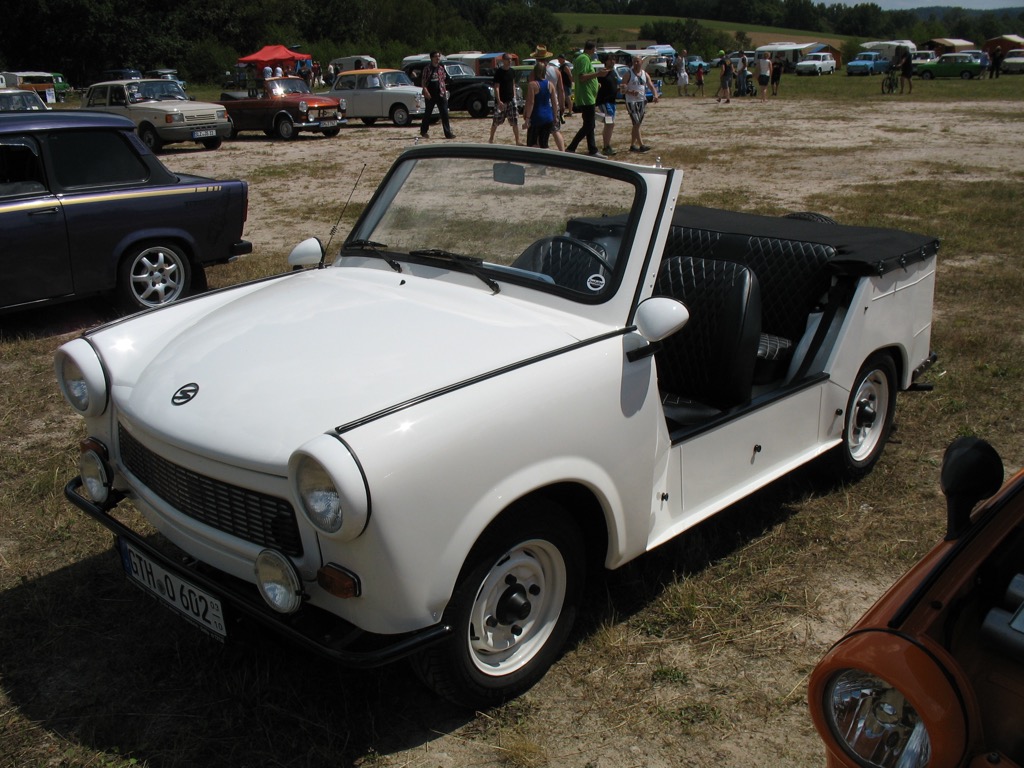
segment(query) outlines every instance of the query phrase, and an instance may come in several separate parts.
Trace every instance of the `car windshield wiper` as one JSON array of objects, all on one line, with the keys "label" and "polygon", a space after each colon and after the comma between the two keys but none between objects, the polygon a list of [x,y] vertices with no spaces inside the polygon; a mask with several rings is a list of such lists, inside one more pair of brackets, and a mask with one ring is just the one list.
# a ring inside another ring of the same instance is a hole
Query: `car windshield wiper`
[{"label": "car windshield wiper", "polygon": [[360,250],[368,252],[369,254],[382,259],[395,271],[401,273],[402,269],[400,263],[386,254],[374,249],[386,249],[388,245],[367,239],[362,238],[350,241],[345,243],[342,248],[343,251],[354,250]]},{"label": "car windshield wiper", "polygon": [[457,254],[443,249],[430,248],[409,251],[410,256],[448,263],[457,265],[467,272],[477,277],[489,287],[495,295],[500,292],[500,285],[478,268],[483,263],[483,259]]}]

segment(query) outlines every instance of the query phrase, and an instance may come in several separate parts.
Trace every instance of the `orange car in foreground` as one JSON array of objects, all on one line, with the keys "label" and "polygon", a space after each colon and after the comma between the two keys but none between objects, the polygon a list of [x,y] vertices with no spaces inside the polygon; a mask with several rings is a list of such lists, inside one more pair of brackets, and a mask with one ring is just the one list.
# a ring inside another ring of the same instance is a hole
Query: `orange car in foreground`
[{"label": "orange car in foreground", "polygon": [[[1003,466],[992,446],[976,438],[960,438],[948,446],[940,479],[948,504],[947,536],[898,581],[820,661],[809,680],[809,706],[814,723],[826,745],[829,766],[893,768],[950,768],[954,766],[1014,768],[1024,762],[1024,470],[1003,486]],[[980,499],[992,498],[974,511]]]}]

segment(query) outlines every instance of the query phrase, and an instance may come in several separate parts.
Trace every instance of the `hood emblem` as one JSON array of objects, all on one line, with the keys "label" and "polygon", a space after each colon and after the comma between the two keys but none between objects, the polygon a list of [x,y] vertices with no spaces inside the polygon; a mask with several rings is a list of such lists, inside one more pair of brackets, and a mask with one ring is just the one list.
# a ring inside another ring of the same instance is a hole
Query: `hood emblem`
[{"label": "hood emblem", "polygon": [[171,399],[172,405],[177,406],[186,404],[193,400],[198,393],[200,387],[195,383],[189,383],[179,388],[174,394]]}]

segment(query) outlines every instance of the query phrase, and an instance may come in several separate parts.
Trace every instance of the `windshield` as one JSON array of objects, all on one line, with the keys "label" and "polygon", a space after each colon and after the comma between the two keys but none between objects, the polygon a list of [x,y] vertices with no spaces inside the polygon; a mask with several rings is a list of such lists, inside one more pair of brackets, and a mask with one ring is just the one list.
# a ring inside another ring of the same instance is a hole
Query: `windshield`
[{"label": "windshield", "polygon": [[132,84],[128,86],[130,97],[133,102],[141,101],[180,100],[187,101],[188,97],[176,82],[167,80],[155,80],[153,81],[142,81],[137,84]]},{"label": "windshield", "polygon": [[308,87],[301,78],[284,78],[280,79],[267,81],[268,86],[275,95],[285,95],[291,93],[311,93]]},{"label": "windshield", "polygon": [[380,75],[381,82],[384,87],[407,86],[412,86],[414,85],[410,78],[403,72],[385,72]]},{"label": "windshield", "polygon": [[510,281],[589,302],[601,301],[611,296],[624,266],[632,224],[631,212],[639,206],[640,187],[623,172],[612,175],[534,162],[510,162],[478,157],[430,157],[406,160],[395,169],[346,242],[341,255],[363,255],[369,252],[400,268],[400,260],[428,261],[456,256],[464,264],[471,259],[475,269],[498,283]]}]

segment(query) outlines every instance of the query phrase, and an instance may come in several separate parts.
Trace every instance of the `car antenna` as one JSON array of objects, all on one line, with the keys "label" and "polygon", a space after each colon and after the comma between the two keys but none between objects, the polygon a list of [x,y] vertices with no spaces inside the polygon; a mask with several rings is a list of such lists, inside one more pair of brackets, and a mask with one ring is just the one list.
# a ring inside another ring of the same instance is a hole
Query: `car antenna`
[{"label": "car antenna", "polygon": [[325,258],[333,238],[336,234],[356,188],[366,168],[365,161],[355,181],[348,197],[340,213],[336,223],[331,228],[328,241],[322,250],[322,254],[318,269],[322,269],[325,264]]}]

